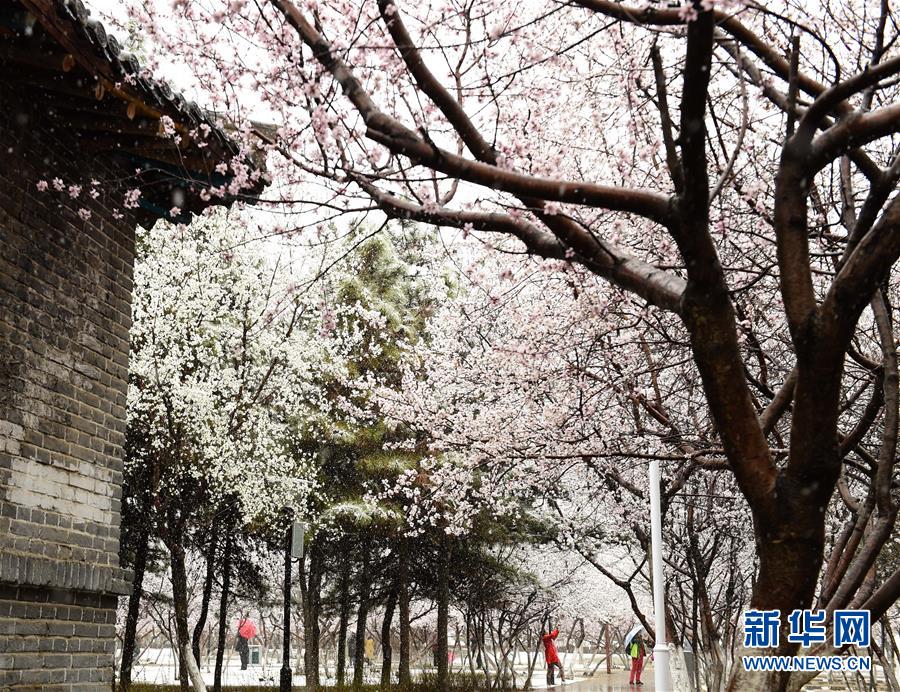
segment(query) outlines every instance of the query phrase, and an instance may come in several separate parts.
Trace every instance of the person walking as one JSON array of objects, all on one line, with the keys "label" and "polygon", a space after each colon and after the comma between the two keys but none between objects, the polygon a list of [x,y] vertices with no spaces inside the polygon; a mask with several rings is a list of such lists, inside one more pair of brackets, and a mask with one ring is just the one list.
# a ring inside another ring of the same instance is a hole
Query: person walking
[{"label": "person walking", "polygon": [[631,658],[631,669],[630,673],[629,684],[640,685],[644,685],[641,681],[641,673],[643,669],[646,652],[646,646],[640,633],[638,633],[631,641],[628,647],[628,652]]},{"label": "person walking", "polygon": [[256,626],[245,614],[238,622],[237,631],[237,639],[235,649],[239,652],[241,663],[241,670],[247,670],[248,668],[250,657],[249,640],[256,636],[257,632]]},{"label": "person walking", "polygon": [[558,627],[541,636],[544,647],[544,652],[547,669],[547,686],[555,685],[555,668],[559,669],[561,682],[565,682],[564,670],[559,657],[555,641],[559,633]]}]

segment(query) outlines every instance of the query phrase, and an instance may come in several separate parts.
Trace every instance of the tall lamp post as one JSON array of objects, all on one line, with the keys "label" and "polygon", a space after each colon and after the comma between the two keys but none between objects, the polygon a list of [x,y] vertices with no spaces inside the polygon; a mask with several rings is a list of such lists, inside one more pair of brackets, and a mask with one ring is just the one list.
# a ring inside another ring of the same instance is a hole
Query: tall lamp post
[{"label": "tall lamp post", "polygon": [[283,613],[283,642],[282,665],[280,676],[280,692],[292,692],[292,671],[290,663],[290,632],[292,577],[292,561],[302,559],[305,528],[304,523],[293,521],[293,513],[288,511],[287,515],[289,520],[286,535],[284,561]]},{"label": "tall lamp post", "polygon": [[664,591],[665,587],[663,556],[660,486],[660,463],[657,458],[650,461],[649,473],[651,522],[652,580],[656,635],[654,649],[654,682],[656,692],[671,692],[673,688],[672,684],[669,660],[669,651],[666,634]]}]

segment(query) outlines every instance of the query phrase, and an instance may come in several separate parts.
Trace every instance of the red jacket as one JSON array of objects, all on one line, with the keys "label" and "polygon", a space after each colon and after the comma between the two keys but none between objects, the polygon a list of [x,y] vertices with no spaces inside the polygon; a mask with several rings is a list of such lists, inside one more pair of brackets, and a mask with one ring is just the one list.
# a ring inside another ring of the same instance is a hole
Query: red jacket
[{"label": "red jacket", "polygon": [[560,661],[554,639],[555,640],[559,633],[558,629],[554,629],[554,630],[542,636],[542,640],[545,648],[545,659],[547,664],[556,663],[560,663]]}]

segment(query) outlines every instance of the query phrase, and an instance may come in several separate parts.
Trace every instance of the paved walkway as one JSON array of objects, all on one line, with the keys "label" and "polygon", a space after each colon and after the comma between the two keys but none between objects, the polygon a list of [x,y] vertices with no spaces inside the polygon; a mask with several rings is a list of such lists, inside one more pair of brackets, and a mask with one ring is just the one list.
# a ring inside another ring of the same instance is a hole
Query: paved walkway
[{"label": "paved walkway", "polygon": [[628,673],[624,671],[615,671],[610,674],[599,672],[591,678],[576,678],[563,684],[558,683],[548,689],[544,683],[536,678],[532,681],[535,689],[546,689],[553,692],[620,692],[628,690],[635,692],[649,692],[654,690],[652,669],[644,673],[642,677],[645,684],[641,686],[628,685]]},{"label": "paved walkway", "polygon": [[[559,683],[548,688],[544,682],[543,671],[536,671],[532,679],[533,689],[547,690],[551,692],[650,692],[654,689],[652,665],[642,676],[645,684],[641,686],[628,685],[628,672],[620,669],[608,674],[603,669],[590,678],[578,677],[569,680],[564,684]],[[241,671],[236,660],[225,666],[223,683],[230,686],[253,685],[277,685],[280,671],[280,665],[261,665],[251,666],[250,670]],[[134,681],[161,684],[172,684],[176,682],[174,678],[174,667],[165,665],[140,665],[135,669]],[[203,676],[208,685],[212,683],[212,672],[203,667]],[[292,682],[301,688],[305,681],[302,675],[295,675]]]}]

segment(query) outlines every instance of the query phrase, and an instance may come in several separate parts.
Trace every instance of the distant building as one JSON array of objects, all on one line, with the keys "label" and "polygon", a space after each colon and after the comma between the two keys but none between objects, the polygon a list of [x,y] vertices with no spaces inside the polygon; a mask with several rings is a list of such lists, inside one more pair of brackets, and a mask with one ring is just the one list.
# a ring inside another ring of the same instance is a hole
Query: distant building
[{"label": "distant building", "polygon": [[0,689],[108,690],[113,673],[114,632],[117,597],[129,591],[129,578],[118,562],[119,525],[135,228],[171,214],[181,219],[212,204],[228,204],[234,198],[207,192],[228,185],[230,168],[216,167],[231,162],[239,150],[211,117],[161,84],[142,78],[137,61],[124,53],[98,22],[92,21],[79,0],[4,0],[0,5],[0,385]]}]

